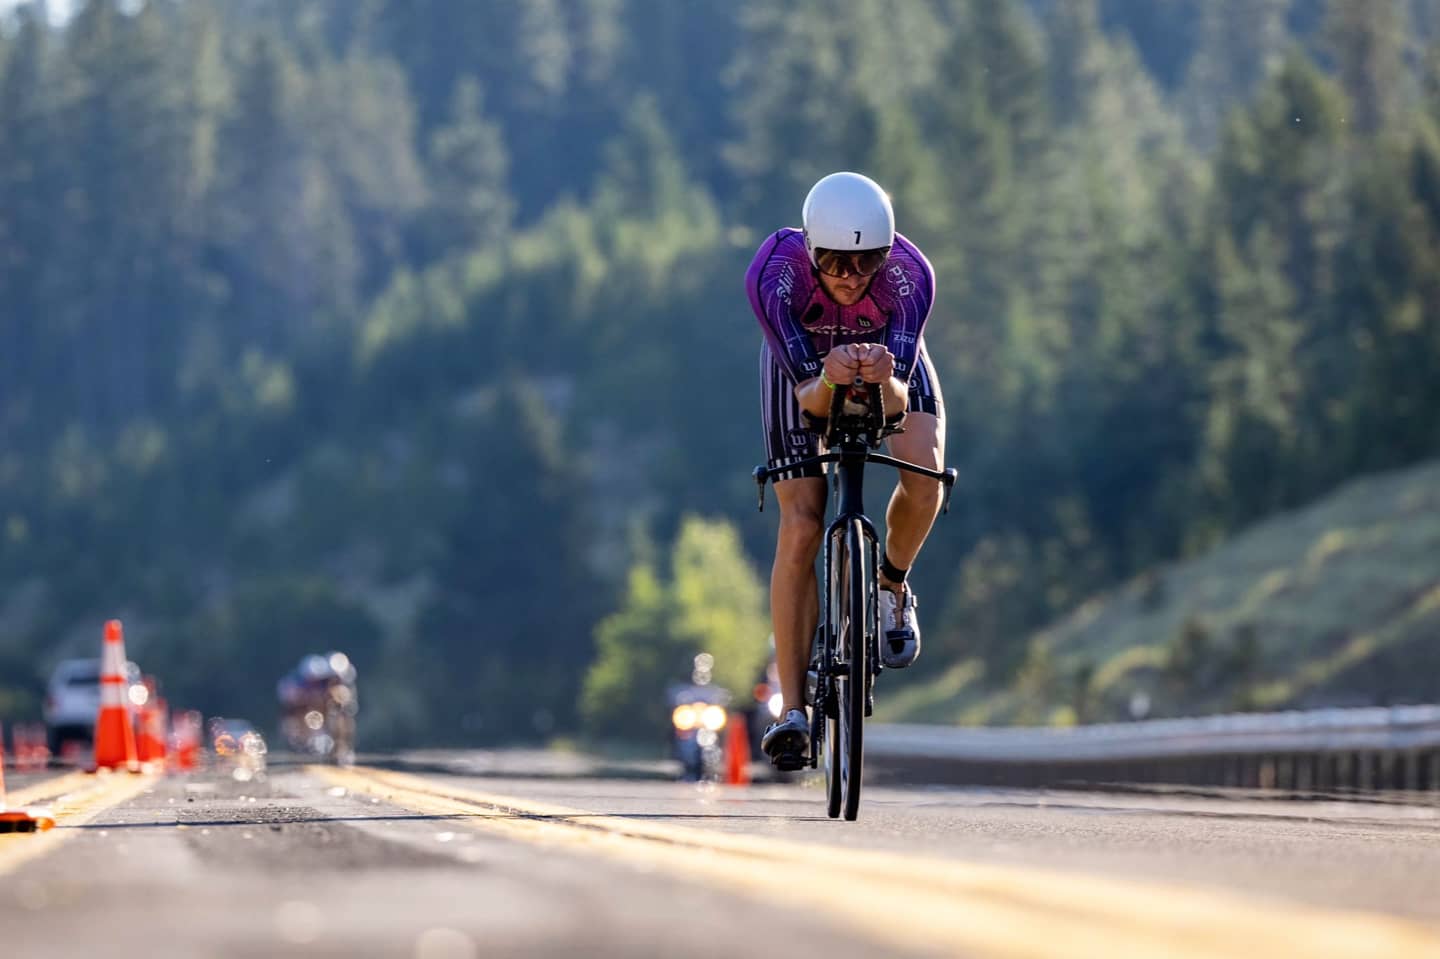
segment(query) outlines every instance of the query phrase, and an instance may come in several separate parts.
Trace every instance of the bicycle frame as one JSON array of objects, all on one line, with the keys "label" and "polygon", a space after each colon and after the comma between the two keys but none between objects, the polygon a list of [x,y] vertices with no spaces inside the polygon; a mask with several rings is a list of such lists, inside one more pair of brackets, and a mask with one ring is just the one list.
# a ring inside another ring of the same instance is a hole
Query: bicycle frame
[{"label": "bicycle frame", "polygon": [[[822,608],[828,611],[834,598],[831,594],[835,558],[833,552],[835,544],[853,522],[859,522],[863,539],[870,554],[870,569],[879,569],[878,534],[873,523],[864,512],[863,501],[864,464],[872,457],[869,448],[847,436],[841,440],[835,452],[838,456],[834,461],[833,486],[837,493],[835,515],[827,528],[823,544],[823,566],[826,573],[822,588]],[[833,632],[833,624],[828,624],[832,629],[827,638],[833,643],[837,638]]]}]

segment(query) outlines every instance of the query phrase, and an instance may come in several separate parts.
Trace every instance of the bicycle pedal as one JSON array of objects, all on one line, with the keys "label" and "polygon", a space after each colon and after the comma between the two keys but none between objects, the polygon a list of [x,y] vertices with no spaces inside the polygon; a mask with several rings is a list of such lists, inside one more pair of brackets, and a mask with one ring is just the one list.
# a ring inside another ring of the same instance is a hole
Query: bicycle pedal
[{"label": "bicycle pedal", "polygon": [[787,752],[776,756],[772,761],[775,768],[782,772],[794,772],[804,768],[810,763],[806,757],[798,753]]}]

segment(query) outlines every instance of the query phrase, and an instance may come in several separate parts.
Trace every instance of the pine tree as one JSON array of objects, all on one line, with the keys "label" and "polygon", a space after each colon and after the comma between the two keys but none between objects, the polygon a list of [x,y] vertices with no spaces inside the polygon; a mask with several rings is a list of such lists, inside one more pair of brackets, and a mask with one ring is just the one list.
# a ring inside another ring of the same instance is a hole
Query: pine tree
[{"label": "pine tree", "polygon": [[1248,245],[1250,232],[1264,223],[1284,251],[1288,279],[1301,298],[1298,309],[1306,315],[1324,299],[1332,281],[1327,259],[1339,241],[1342,222],[1339,188],[1343,171],[1345,131],[1343,94],[1308,61],[1297,55],[1288,59],[1248,112],[1230,122],[1216,164],[1216,210],[1240,245]]},{"label": "pine tree", "polygon": [[471,78],[457,85],[451,112],[445,125],[436,129],[429,138],[428,165],[431,175],[429,207],[422,229],[424,233],[422,259],[433,260],[451,252],[495,245],[507,235],[515,209],[508,188],[509,159],[500,128],[484,116],[480,86]]},{"label": "pine tree", "polygon": [[1088,113],[1088,99],[1098,87],[1105,57],[1105,44],[1096,0],[1074,0],[1052,4],[1045,18],[1047,46],[1047,73],[1050,90],[1050,100],[1057,123],[1068,124],[1078,122]]},{"label": "pine tree", "polygon": [[726,78],[731,59],[739,49],[743,5],[729,0],[696,0],[682,5],[664,0],[626,0],[614,23],[621,33],[619,59],[613,84],[621,109],[643,93],[655,97],[664,121],[690,169],[718,195],[725,195],[729,181],[724,159],[714,145],[735,139],[734,117],[728,109],[732,92]]},{"label": "pine tree", "polygon": [[1190,61],[1180,99],[1194,140],[1203,145],[1214,143],[1222,129],[1227,112],[1247,100],[1255,89],[1281,65],[1286,42],[1285,14],[1291,0],[1207,0],[1201,7],[1198,47]]},{"label": "pine tree", "polygon": [[43,410],[57,402],[37,403],[35,389],[48,384],[53,390],[59,371],[52,364],[64,350],[65,332],[35,322],[52,309],[54,210],[61,186],[53,176],[54,147],[50,127],[51,106],[48,61],[49,31],[42,18],[29,6],[17,13],[19,21],[0,75],[0,289],[6,291],[0,313],[0,434],[8,445],[21,446],[21,436],[36,439],[44,435]]},{"label": "pine tree", "polygon": [[263,36],[252,42],[238,70],[231,109],[218,130],[218,164],[214,191],[213,238],[230,290],[230,336],[237,346],[250,342],[274,353],[290,340],[284,319],[291,315],[309,316],[320,300],[312,291],[311,255],[295,203],[304,190],[305,157],[295,116],[303,80],[273,39]]},{"label": "pine tree", "polygon": [[1343,95],[1312,64],[1295,54],[1274,76],[1250,110],[1231,118],[1216,164],[1216,189],[1203,247],[1210,275],[1199,276],[1198,302],[1210,305],[1210,363],[1215,371],[1200,470],[1216,508],[1211,520],[1225,528],[1294,503],[1324,487],[1324,474],[1315,464],[1328,439],[1327,402],[1347,388],[1341,330],[1346,318],[1328,308],[1336,288],[1336,255],[1345,227],[1343,183],[1346,135]]},{"label": "pine tree", "polygon": [[1217,243],[1215,268],[1219,287],[1219,329],[1227,344],[1227,354],[1213,367],[1212,398],[1200,471],[1226,522],[1234,524],[1289,504],[1298,440],[1297,408],[1303,388],[1297,352],[1302,328],[1294,313],[1297,299],[1284,270],[1284,246],[1263,224],[1250,233],[1243,249],[1223,235]]},{"label": "pine tree", "polygon": [[[435,705],[431,713],[455,739],[465,714],[475,713],[483,723],[482,737],[490,741],[543,737],[556,727],[573,729],[583,667],[591,658],[589,627],[595,615],[596,585],[587,563],[588,521],[576,491],[583,486],[583,475],[562,446],[558,423],[533,383],[504,376],[482,404],[448,425],[447,435],[464,438],[451,457],[461,460],[464,486],[446,526],[435,568],[437,593],[424,616],[417,639],[421,661],[433,667],[422,680]],[[524,681],[517,680],[515,662],[524,661]]]},{"label": "pine tree", "polygon": [[740,186],[741,221],[752,225],[758,236],[775,225],[796,222],[805,193],[817,179],[836,170],[853,169],[884,179],[885,171],[872,169],[885,112],[910,109],[931,84],[950,35],[936,12],[925,5],[888,0],[810,0],[783,8],[753,0],[742,11],[744,36],[728,74],[739,92],[733,105],[737,141],[727,146],[726,157]]},{"label": "pine tree", "polygon": [[57,79],[63,100],[60,117],[64,177],[70,182],[56,262],[63,270],[88,276],[63,308],[96,348],[77,358],[75,377],[86,421],[114,427],[128,416],[163,409],[173,391],[175,332],[173,306],[188,305],[185,289],[177,287],[186,250],[178,228],[184,214],[189,156],[188,127],[184,103],[168,64],[165,13],[153,4],[132,15],[122,13],[114,0],[98,0],[82,8],[69,28],[65,69]]},{"label": "pine tree", "polygon": [[1406,141],[1377,143],[1349,185],[1350,230],[1337,256],[1338,281],[1328,339],[1315,344],[1316,362],[1329,374],[1325,383],[1316,385],[1315,393],[1324,398],[1331,442],[1316,454],[1317,466],[1332,483],[1356,471],[1389,468],[1435,453],[1440,374],[1436,348],[1440,343],[1440,312],[1435,297],[1440,288],[1440,208],[1433,205],[1440,182],[1440,137],[1425,123]]},{"label": "pine tree", "polygon": [[1399,3],[1376,3],[1365,0],[1330,0],[1324,28],[1325,46],[1335,62],[1339,83],[1349,95],[1352,107],[1350,121],[1362,134],[1373,135],[1389,125],[1412,96],[1409,91],[1412,75],[1403,62],[1405,37],[1409,25],[1405,6]]}]

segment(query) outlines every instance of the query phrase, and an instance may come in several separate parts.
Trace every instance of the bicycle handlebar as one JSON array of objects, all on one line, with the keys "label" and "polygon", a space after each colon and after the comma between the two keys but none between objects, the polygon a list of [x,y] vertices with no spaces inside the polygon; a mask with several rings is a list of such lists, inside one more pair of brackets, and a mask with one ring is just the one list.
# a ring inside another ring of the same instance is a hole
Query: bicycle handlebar
[{"label": "bicycle handlebar", "polygon": [[[944,488],[944,498],[942,504],[942,513],[948,513],[953,487],[958,477],[958,471],[952,466],[939,471],[881,454],[866,451],[863,458],[865,462],[875,463],[922,475],[941,482]],[[752,472],[758,488],[758,511],[764,511],[766,485],[781,474],[815,465],[837,462],[849,454],[839,451],[833,451],[777,467],[756,466]]]},{"label": "bicycle handlebar", "polygon": [[[866,383],[858,377],[852,386],[834,388],[824,438],[829,452],[778,467],[756,466],[752,473],[758,485],[758,509],[763,513],[766,485],[783,473],[839,461],[843,458],[859,455],[857,450],[834,449],[848,439],[854,444],[864,443],[863,460],[922,475],[941,482],[944,488],[942,513],[948,513],[953,487],[959,474],[955,468],[936,470],[874,452],[883,437],[901,429],[887,429],[880,383]],[[868,395],[868,409],[863,415],[844,414],[844,405],[853,389],[864,389]]]}]

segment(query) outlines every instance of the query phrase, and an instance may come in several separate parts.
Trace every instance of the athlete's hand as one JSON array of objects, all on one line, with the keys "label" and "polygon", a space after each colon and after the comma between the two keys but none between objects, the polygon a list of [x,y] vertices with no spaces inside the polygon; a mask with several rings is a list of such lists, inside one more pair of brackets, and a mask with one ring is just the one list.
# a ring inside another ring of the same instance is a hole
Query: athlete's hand
[{"label": "athlete's hand", "polygon": [[888,383],[894,373],[894,357],[884,344],[852,344],[851,348],[855,351],[859,375],[865,383]]},{"label": "athlete's hand", "polygon": [[857,354],[860,345],[846,344],[835,347],[824,357],[823,366],[825,374],[831,383],[842,386],[853,384],[861,370],[860,360]]}]

